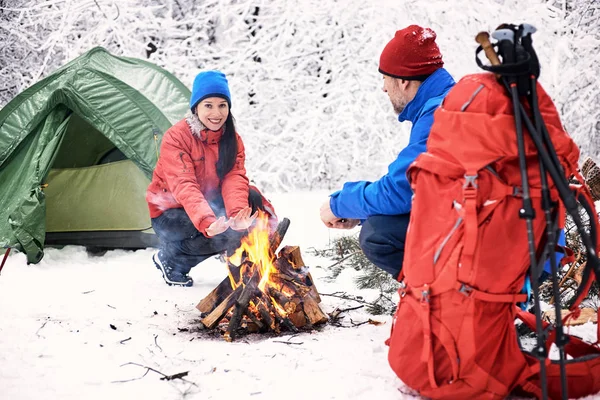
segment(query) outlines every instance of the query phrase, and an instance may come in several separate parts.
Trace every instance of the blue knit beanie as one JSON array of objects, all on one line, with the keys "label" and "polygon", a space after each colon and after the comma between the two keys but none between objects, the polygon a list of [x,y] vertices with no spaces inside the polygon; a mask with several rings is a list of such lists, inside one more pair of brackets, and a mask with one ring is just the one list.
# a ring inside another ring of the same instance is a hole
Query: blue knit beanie
[{"label": "blue knit beanie", "polygon": [[219,97],[226,100],[231,109],[231,98],[227,80],[225,74],[219,71],[206,71],[198,74],[194,80],[190,102],[190,108],[193,112],[199,102],[210,97]]}]

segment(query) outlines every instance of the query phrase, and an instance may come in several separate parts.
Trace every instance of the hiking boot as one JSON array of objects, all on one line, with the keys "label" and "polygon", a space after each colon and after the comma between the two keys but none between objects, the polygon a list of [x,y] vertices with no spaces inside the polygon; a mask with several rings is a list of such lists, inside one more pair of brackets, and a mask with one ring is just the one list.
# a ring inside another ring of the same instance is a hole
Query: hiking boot
[{"label": "hiking boot", "polygon": [[217,254],[216,253],[215,258],[216,258],[222,263],[226,263],[226,260],[227,256],[226,252],[222,252]]},{"label": "hiking boot", "polygon": [[157,269],[159,269],[162,273],[163,278],[168,285],[191,287],[193,284],[193,279],[186,274],[180,272],[175,270],[166,263],[163,258],[161,251],[159,251],[153,255],[153,261]]}]

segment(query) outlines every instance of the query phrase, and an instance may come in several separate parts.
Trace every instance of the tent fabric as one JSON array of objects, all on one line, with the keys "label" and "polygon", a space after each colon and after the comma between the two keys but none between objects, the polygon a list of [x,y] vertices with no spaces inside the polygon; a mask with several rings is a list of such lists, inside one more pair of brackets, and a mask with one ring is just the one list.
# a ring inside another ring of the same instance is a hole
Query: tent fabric
[{"label": "tent fabric", "polygon": [[136,249],[159,246],[159,240],[152,228],[144,231],[103,231],[71,232],[48,232],[45,239],[46,245],[54,246],[75,245],[81,245],[95,252],[100,250],[112,248],[129,249]]},{"label": "tent fabric", "polygon": [[[105,152],[110,152],[113,145],[149,179],[157,159],[157,145],[155,134],[159,137],[185,114],[190,91],[170,73],[153,64],[138,59],[114,56],[102,48],[96,47],[19,94],[0,111],[0,247],[14,247],[26,253],[29,262],[37,262],[42,258],[46,231],[46,196],[42,189],[54,165],[61,168],[75,167],[83,170],[99,162]],[[85,155],[92,145],[97,146],[99,153],[92,151]],[[85,199],[85,201],[104,201],[103,197]],[[82,136],[96,137],[89,144]],[[82,200],[78,205],[83,208],[88,207]],[[74,208],[72,199],[67,207]],[[141,229],[143,224],[134,227]]]},{"label": "tent fabric", "polygon": [[43,189],[46,199],[46,232],[110,231],[145,230],[151,228],[148,209],[145,199],[145,193],[150,181],[130,159],[117,162],[82,168],[51,169],[46,181],[47,187]]}]

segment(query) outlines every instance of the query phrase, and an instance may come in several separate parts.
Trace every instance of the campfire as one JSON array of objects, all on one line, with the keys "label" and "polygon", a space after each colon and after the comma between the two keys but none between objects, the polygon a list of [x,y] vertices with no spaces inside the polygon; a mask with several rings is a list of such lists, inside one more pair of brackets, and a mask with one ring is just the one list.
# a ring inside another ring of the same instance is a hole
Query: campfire
[{"label": "campfire", "polygon": [[202,313],[201,323],[208,329],[220,328],[226,341],[232,341],[241,333],[270,332],[279,333],[284,330],[296,333],[301,328],[310,328],[314,325],[325,323],[329,318],[319,307],[320,298],[311,276],[301,257],[300,248],[296,246],[285,246],[276,254],[290,223],[289,219],[283,219],[274,232],[270,232],[267,215],[260,212],[257,222],[235,253],[227,259],[228,275],[218,286],[197,305],[197,309]]}]

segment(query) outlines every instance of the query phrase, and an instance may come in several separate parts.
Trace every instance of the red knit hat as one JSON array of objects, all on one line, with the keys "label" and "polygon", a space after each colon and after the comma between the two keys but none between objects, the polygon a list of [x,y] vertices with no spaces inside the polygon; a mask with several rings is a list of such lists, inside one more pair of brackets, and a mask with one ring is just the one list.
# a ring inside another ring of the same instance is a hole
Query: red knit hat
[{"label": "red knit hat", "polygon": [[435,42],[436,36],[435,32],[429,28],[423,28],[417,25],[411,25],[403,29],[397,31],[394,37],[385,47],[380,56],[379,72],[386,75],[396,78],[412,80],[421,80],[443,66],[442,56],[438,47]]}]

